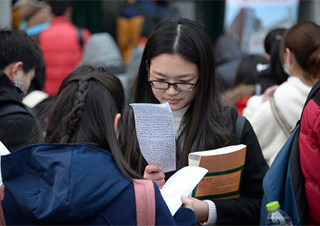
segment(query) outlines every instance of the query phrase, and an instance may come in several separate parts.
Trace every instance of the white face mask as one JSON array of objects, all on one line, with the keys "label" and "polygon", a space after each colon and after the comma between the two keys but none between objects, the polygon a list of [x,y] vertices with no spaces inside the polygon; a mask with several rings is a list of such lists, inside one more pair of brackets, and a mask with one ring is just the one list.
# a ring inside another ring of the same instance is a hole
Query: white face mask
[{"label": "white face mask", "polygon": [[14,80],[14,85],[17,89],[22,98],[24,97],[24,85],[20,82],[19,82],[16,80]]},{"label": "white face mask", "polygon": [[284,62],[283,67],[283,69],[285,73],[289,76],[292,76],[291,72],[289,71],[286,64]]}]

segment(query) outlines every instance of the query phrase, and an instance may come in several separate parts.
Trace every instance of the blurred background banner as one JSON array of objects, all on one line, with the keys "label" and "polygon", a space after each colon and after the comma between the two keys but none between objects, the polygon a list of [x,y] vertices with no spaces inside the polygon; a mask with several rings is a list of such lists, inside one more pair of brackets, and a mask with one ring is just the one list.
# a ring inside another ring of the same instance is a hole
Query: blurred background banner
[{"label": "blurred background banner", "polygon": [[271,30],[280,27],[288,28],[298,22],[299,0],[226,0],[224,23],[224,32],[232,35],[238,42],[241,48],[245,53],[254,54],[264,54],[264,49],[263,45],[266,34]]},{"label": "blurred background banner", "polygon": [[12,7],[11,0],[0,0],[0,28],[4,28],[11,29],[12,27],[11,9]]}]

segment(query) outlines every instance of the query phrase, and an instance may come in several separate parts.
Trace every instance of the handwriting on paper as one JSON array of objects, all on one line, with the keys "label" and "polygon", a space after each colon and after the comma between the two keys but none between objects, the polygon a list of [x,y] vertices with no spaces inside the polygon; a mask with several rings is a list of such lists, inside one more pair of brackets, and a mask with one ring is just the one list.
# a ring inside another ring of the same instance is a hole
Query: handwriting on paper
[{"label": "handwriting on paper", "polygon": [[150,104],[136,103],[130,105],[133,107],[136,127],[137,136],[140,148],[142,154],[146,160],[150,165],[158,165],[163,168],[163,172],[167,172],[172,171],[176,169],[176,148],[175,137],[174,122],[172,112],[168,103],[160,104]]}]

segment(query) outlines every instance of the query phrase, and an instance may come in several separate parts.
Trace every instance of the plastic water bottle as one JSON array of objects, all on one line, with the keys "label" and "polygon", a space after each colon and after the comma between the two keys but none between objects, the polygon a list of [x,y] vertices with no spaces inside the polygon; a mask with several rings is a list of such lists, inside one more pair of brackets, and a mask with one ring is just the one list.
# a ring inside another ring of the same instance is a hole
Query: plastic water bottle
[{"label": "plastic water bottle", "polygon": [[265,206],[267,207],[268,213],[266,220],[266,226],[292,226],[293,224],[291,219],[289,215],[282,210],[280,208],[278,201],[274,201],[269,203]]}]

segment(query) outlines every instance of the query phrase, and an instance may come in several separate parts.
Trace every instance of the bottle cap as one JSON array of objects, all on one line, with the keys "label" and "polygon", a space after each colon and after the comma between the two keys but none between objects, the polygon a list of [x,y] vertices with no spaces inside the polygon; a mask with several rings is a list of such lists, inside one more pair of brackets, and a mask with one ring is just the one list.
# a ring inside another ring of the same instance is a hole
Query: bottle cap
[{"label": "bottle cap", "polygon": [[272,211],[280,208],[280,205],[278,201],[274,201],[269,203],[266,205],[266,207],[268,211]]}]

